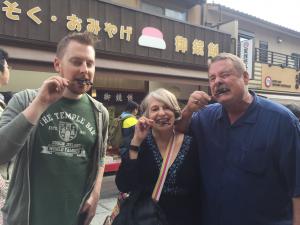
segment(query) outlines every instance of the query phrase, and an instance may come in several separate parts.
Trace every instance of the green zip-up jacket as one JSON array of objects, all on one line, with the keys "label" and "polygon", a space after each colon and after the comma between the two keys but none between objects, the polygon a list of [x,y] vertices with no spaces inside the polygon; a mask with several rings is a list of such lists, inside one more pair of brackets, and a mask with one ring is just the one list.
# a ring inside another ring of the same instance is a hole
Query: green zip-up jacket
[{"label": "green zip-up jacket", "polygon": [[[37,126],[31,124],[25,117],[22,112],[32,101],[36,97],[38,90],[30,90],[28,89],[15,94],[2,114],[0,122],[0,138],[1,142],[0,147],[0,164],[7,162],[16,154],[15,165],[6,200],[4,207],[2,208],[4,223],[4,225],[29,225],[30,209],[30,164],[33,145]],[[98,133],[97,140],[94,151],[93,164],[94,165],[89,177],[89,190],[82,200],[81,205],[84,203],[92,190],[97,176],[99,166],[104,166],[104,161],[106,150],[106,145],[108,133],[108,111],[102,104],[89,96],[90,101],[91,100],[96,117],[97,129]]]}]

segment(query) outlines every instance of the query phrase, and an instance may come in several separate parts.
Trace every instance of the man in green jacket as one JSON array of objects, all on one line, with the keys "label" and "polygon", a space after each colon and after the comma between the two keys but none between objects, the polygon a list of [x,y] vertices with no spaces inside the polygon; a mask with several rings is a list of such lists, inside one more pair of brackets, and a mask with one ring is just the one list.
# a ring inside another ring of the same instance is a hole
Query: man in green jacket
[{"label": "man in green jacket", "polygon": [[10,160],[16,154],[15,165],[5,204],[2,210],[5,225],[52,225],[56,224],[69,225],[88,225],[94,216],[100,195],[101,184],[104,170],[104,161],[107,137],[108,123],[108,113],[105,107],[99,102],[93,99],[85,93],[91,88],[95,72],[95,37],[89,33],[74,33],[65,37],[59,42],[53,66],[59,75],[51,77],[45,80],[39,90],[26,90],[15,94],[8,104],[0,120],[0,164]]}]

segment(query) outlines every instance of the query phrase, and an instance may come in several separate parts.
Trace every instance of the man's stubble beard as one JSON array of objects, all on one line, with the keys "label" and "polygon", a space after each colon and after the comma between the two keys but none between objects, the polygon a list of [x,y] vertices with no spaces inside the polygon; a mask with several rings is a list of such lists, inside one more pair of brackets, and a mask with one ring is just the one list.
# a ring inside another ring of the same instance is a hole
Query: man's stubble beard
[{"label": "man's stubble beard", "polygon": [[70,86],[67,87],[70,92],[76,95],[80,95],[85,93],[89,91],[91,88],[91,86],[85,87],[88,85],[84,85],[84,87],[82,88],[78,88]]}]

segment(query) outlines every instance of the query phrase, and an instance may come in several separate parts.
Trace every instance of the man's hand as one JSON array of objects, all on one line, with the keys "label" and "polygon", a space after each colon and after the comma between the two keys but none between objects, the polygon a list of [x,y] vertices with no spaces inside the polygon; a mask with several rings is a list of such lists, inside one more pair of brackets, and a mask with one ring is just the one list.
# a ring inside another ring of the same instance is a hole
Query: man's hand
[{"label": "man's hand", "polygon": [[182,111],[181,118],[180,120],[176,122],[175,127],[176,130],[181,132],[184,133],[186,132],[188,127],[190,123],[191,118],[193,113],[206,106],[211,99],[211,97],[204,92],[202,91],[194,91],[190,96],[187,104]]},{"label": "man's hand", "polygon": [[65,89],[68,85],[69,81],[59,76],[52,76],[44,81],[36,97],[32,102],[23,112],[24,115],[30,123],[35,124],[37,124],[39,119],[42,114],[49,106],[50,105],[60,99],[63,95],[63,93]]},{"label": "man's hand", "polygon": [[82,207],[80,211],[81,214],[85,215],[85,217],[83,225],[89,225],[95,215],[96,211],[96,210],[100,196],[102,180],[103,180],[104,168],[104,166],[100,166],[98,169],[98,175],[96,179],[94,187],[89,197],[86,201]]},{"label": "man's hand", "polygon": [[300,225],[300,199],[299,197],[295,197],[294,199],[293,197],[293,225]]},{"label": "man's hand", "polygon": [[51,104],[55,102],[61,98],[66,87],[68,86],[69,82],[68,80],[60,76],[52,76],[44,81],[40,89],[36,98],[36,99],[40,104],[49,106]]},{"label": "man's hand", "polygon": [[192,113],[193,112],[197,111],[202,108],[206,106],[211,99],[211,97],[206,93],[202,91],[194,91],[190,96],[187,104],[185,108],[185,110],[187,110]]},{"label": "man's hand", "polygon": [[89,225],[96,213],[96,210],[100,195],[93,191],[90,196],[84,204],[81,210],[81,213],[85,215],[86,215],[83,225]]}]

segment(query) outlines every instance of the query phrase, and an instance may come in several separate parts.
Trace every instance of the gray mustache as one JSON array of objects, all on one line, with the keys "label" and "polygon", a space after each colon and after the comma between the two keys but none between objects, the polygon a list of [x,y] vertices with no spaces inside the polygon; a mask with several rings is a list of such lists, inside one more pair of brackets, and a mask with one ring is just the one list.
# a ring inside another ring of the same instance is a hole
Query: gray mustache
[{"label": "gray mustache", "polygon": [[222,84],[218,86],[216,90],[216,94],[218,95],[226,92],[230,90],[226,85]]}]

